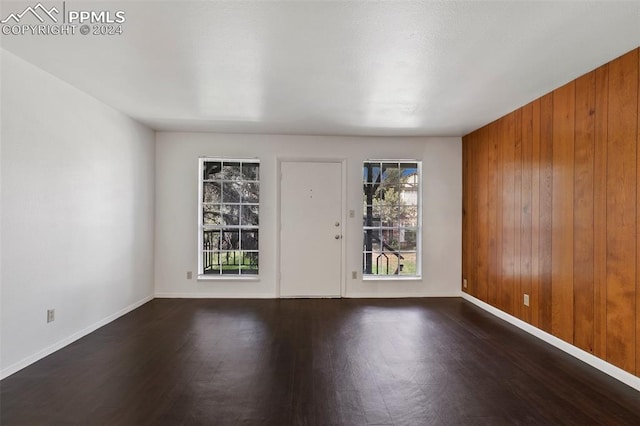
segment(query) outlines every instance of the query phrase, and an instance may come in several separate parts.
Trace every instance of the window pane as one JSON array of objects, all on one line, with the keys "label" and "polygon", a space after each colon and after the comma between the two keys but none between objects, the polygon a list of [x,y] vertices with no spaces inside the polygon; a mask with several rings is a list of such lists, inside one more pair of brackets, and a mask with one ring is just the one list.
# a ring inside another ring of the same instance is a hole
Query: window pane
[{"label": "window pane", "polygon": [[364,251],[381,251],[381,245],[380,230],[378,229],[364,229]]},{"label": "window pane", "polygon": [[243,250],[258,250],[258,230],[242,230],[242,238],[241,245]]},{"label": "window pane", "polygon": [[208,251],[202,253],[203,265],[203,273],[207,274],[211,274],[218,273],[217,262],[217,257],[215,253]]},{"label": "window pane", "polygon": [[203,185],[203,203],[221,203],[221,188],[220,183],[214,182],[204,182]]},{"label": "window pane", "polygon": [[399,252],[403,259],[400,260],[400,268],[399,275],[409,275],[409,276],[417,274],[417,261],[416,252]]},{"label": "window pane", "polygon": [[371,174],[371,179],[368,181],[374,183],[379,182],[381,178],[381,164],[379,163],[372,163]]},{"label": "window pane", "polygon": [[243,186],[243,203],[258,203],[259,199],[259,183],[245,183]]},{"label": "window pane", "polygon": [[203,205],[203,225],[217,225],[222,224],[222,218],[220,212],[220,205]]},{"label": "window pane", "polygon": [[203,165],[203,180],[209,180],[218,179],[220,178],[220,174],[222,167],[222,163],[218,161],[206,161]]},{"label": "window pane", "polygon": [[383,251],[397,251],[399,248],[399,231],[395,229],[381,229],[382,241],[382,245]]},{"label": "window pane", "polygon": [[258,252],[256,251],[249,252],[243,251],[242,263],[241,274],[250,275],[256,275],[258,272]]},{"label": "window pane", "polygon": [[398,246],[400,250],[404,250],[415,251],[417,248],[417,231],[414,229],[410,229],[400,228],[398,231]]},{"label": "window pane", "polygon": [[418,164],[416,163],[400,163],[400,168],[404,169],[405,172],[417,173]]},{"label": "window pane", "polygon": [[[381,226],[386,227],[390,227],[397,226],[398,210],[398,205],[382,204],[376,210],[374,207],[374,215],[377,211],[377,217],[379,222]],[[374,217],[374,221],[377,219]]]},{"label": "window pane", "polygon": [[363,222],[363,226],[379,226],[379,221],[375,220],[374,217],[374,207],[372,206],[364,206]]},{"label": "window pane", "polygon": [[220,230],[204,230],[203,233],[203,244],[202,249],[206,251],[213,251],[219,249],[220,239]]},{"label": "window pane", "polygon": [[378,189],[378,184],[369,183],[365,183],[363,186],[363,190],[364,190],[363,194],[365,198],[364,199],[364,200],[368,200],[370,195],[372,199],[375,195],[377,187]]},{"label": "window pane", "polygon": [[259,206],[250,205],[252,206],[243,205],[241,208],[241,225],[253,226],[257,226],[259,223]]},{"label": "window pane", "polygon": [[246,180],[257,181],[259,178],[259,163],[242,163],[242,179]]},{"label": "window pane", "polygon": [[400,180],[400,172],[398,163],[383,163],[382,166],[383,173],[382,180],[383,185],[396,185]]},{"label": "window pane", "polygon": [[409,227],[418,227],[418,210],[417,206],[413,206],[399,205],[398,208],[398,217],[397,215],[398,222],[398,226]]},{"label": "window pane", "polygon": [[242,188],[241,183],[231,182],[222,182],[222,201],[225,203],[239,203],[241,198]]},{"label": "window pane", "polygon": [[221,231],[221,244],[220,246],[221,250],[239,250],[239,230],[228,230],[226,229]]},{"label": "window pane", "polygon": [[418,194],[417,187],[413,185],[406,184],[398,188],[399,192],[399,200],[401,204],[408,205],[414,205],[414,206],[418,204]]},{"label": "window pane", "polygon": [[379,275],[399,275],[399,270],[401,261],[399,253],[384,252],[380,253],[373,253],[372,273]]},{"label": "window pane", "polygon": [[239,162],[226,162],[226,160],[223,164],[222,173],[222,178],[225,180],[239,180],[242,178],[241,171],[241,167]]},{"label": "window pane", "polygon": [[220,261],[222,270],[222,274],[229,274],[236,275],[240,273],[240,268],[242,257],[241,253],[238,251],[229,251],[225,252],[220,252]]},{"label": "window pane", "polygon": [[240,206],[238,205],[223,205],[221,207],[222,221],[221,225],[239,225],[240,214],[239,216]]}]

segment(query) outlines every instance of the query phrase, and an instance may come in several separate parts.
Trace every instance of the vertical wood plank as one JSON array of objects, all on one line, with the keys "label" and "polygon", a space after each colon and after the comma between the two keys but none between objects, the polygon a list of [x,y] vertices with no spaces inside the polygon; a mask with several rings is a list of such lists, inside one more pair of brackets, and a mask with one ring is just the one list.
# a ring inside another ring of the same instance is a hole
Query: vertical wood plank
[{"label": "vertical wood plank", "polygon": [[[521,126],[522,142],[521,200],[520,247],[520,290],[519,303],[521,306],[521,313],[520,318],[531,324],[531,305],[532,293],[531,289],[532,277],[531,261],[532,253],[532,167],[533,145],[533,104],[531,103],[522,108]],[[523,305],[523,294],[529,295],[529,307]]]},{"label": "vertical wood plank", "polygon": [[469,178],[468,174],[469,166],[469,156],[468,152],[469,144],[469,136],[464,136],[462,143],[462,156],[463,164],[462,171],[463,175],[462,178],[463,186],[462,191],[463,195],[462,200],[462,250],[462,280],[461,287],[463,292],[468,292],[468,289],[464,288],[463,284],[468,275],[468,258],[469,260],[468,249],[469,246],[468,241],[469,237],[468,216],[468,202]]},{"label": "vertical wood plank", "polygon": [[591,72],[576,80],[575,89],[575,135],[574,158],[575,162],[574,181],[574,271],[573,281],[575,310],[574,315],[574,344],[585,351],[593,352],[594,340],[594,226],[593,218],[594,212],[594,203],[593,199],[594,191],[594,142],[595,88],[595,72]]},{"label": "vertical wood plank", "polygon": [[[640,377],[640,231],[636,228],[636,304],[636,375]],[[637,157],[636,162],[637,167],[636,188],[636,214],[640,214],[640,192],[638,189],[640,186],[640,48],[636,49],[639,61],[638,66],[639,73],[637,103],[638,101],[638,114],[636,124],[637,128],[636,143],[636,153]],[[637,219],[636,221],[636,227],[638,226]]]},{"label": "vertical wood plank", "polygon": [[573,343],[573,318],[574,314],[573,293],[573,219],[574,163],[575,89],[575,83],[571,82],[553,92],[553,166],[552,257],[552,334],[570,343]]},{"label": "vertical wood plank", "polygon": [[595,112],[594,163],[594,292],[594,355],[606,360],[606,333],[607,317],[606,313],[607,303],[606,278],[607,222],[606,216],[607,206],[606,188],[607,176],[608,91],[608,64],[595,70]]},{"label": "vertical wood plank", "polygon": [[489,206],[488,197],[489,191],[488,166],[489,144],[487,140],[486,127],[477,131],[477,142],[479,146],[478,159],[478,180],[476,184],[476,189],[478,192],[478,207],[477,211],[478,215],[477,234],[477,280],[478,290],[477,297],[487,302],[488,275],[488,224]]},{"label": "vertical wood plank", "polygon": [[513,315],[515,310],[513,305],[515,250],[515,195],[515,113],[510,113],[502,119],[502,139],[501,143],[502,151],[502,240],[501,262],[502,266],[501,272],[502,274],[501,289],[501,308],[506,312]]},{"label": "vertical wood plank", "polygon": [[540,263],[540,217],[541,213],[540,194],[541,186],[540,181],[541,177],[540,134],[540,113],[541,101],[538,99],[532,103],[532,181],[531,207],[532,205],[531,218],[532,222],[531,229],[531,252],[532,256],[531,263],[531,295],[530,302],[531,324],[537,327],[540,327],[540,319],[539,299],[541,275]]},{"label": "vertical wood plank", "polygon": [[609,63],[608,135],[607,156],[607,296],[607,360],[612,363],[628,371],[635,373],[635,326],[636,232],[636,193],[637,149],[636,145],[638,104],[638,54],[637,49]]},{"label": "vertical wood plank", "polygon": [[503,165],[504,161],[503,150],[503,138],[504,118],[500,118],[496,123],[494,128],[497,147],[496,152],[497,156],[496,163],[497,165],[496,170],[497,174],[496,189],[496,276],[496,284],[497,288],[496,297],[497,306],[504,310],[503,299],[503,280],[504,278],[502,261],[503,257],[503,232],[504,228],[503,219],[503,207],[505,203],[503,196],[503,180],[504,174]]},{"label": "vertical wood plank", "polygon": [[513,259],[513,263],[511,275],[512,287],[512,296],[513,314],[518,318],[522,319],[523,298],[521,288],[521,245],[522,201],[522,107],[514,112],[514,177],[514,189],[513,196],[514,212]]},{"label": "vertical wood plank", "polygon": [[469,183],[470,196],[470,200],[469,204],[470,212],[469,222],[470,234],[468,242],[470,247],[469,251],[470,261],[469,275],[470,279],[469,285],[471,294],[477,298],[477,246],[478,228],[477,224],[478,212],[478,189],[477,185],[478,179],[478,160],[477,155],[478,151],[477,134],[474,134],[470,141],[470,171],[469,176],[471,180]]},{"label": "vertical wood plank", "polygon": [[497,123],[495,122],[487,125],[489,179],[488,192],[489,215],[488,218],[489,243],[488,248],[488,279],[489,285],[487,293],[487,301],[492,305],[498,307],[498,290],[500,286],[498,266],[498,215],[499,205],[498,201],[499,191],[499,149]]},{"label": "vertical wood plank", "polygon": [[553,174],[553,93],[543,96],[540,100],[540,185],[539,254],[540,279],[539,286],[539,325],[541,329],[550,333],[552,329],[552,242]]}]

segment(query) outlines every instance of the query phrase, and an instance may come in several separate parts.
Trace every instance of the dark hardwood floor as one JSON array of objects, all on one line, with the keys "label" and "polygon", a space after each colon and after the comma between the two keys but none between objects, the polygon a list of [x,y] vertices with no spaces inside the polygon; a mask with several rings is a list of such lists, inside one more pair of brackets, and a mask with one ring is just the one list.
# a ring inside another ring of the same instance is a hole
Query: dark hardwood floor
[{"label": "dark hardwood floor", "polygon": [[640,393],[620,383],[460,299],[334,300],[167,300],[157,299],[0,382],[1,425],[79,424],[88,425],[170,424],[375,425],[600,424],[640,425]]}]

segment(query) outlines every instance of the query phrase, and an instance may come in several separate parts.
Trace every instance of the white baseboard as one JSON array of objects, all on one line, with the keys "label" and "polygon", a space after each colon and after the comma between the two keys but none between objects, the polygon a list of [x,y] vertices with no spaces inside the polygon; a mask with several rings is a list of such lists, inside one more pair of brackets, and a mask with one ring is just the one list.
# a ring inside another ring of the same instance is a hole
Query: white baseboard
[{"label": "white baseboard", "polygon": [[5,378],[49,355],[59,350],[96,330],[152,300],[154,297],[150,295],[97,322],[77,332],[34,354],[23,359],[0,371],[0,380]]},{"label": "white baseboard", "polygon": [[640,378],[605,361],[548,333],[529,324],[478,299],[466,293],[462,293],[462,298],[472,303],[486,311],[496,316],[542,340],[614,378],[639,391],[640,391]]},{"label": "white baseboard", "polygon": [[198,292],[188,293],[160,292],[155,294],[155,298],[186,298],[197,299],[201,298],[222,299],[272,299],[276,298],[276,295],[272,293],[264,294],[266,293],[242,293],[234,294],[204,293]]},{"label": "white baseboard", "polygon": [[[255,293],[229,294],[207,293],[185,293],[163,292],[155,293],[155,298],[190,298],[194,299],[199,298],[224,299],[278,299],[279,297],[274,294],[268,293]],[[429,298],[460,297],[460,292],[439,293],[435,294],[407,293],[379,293],[373,292],[371,293],[356,293],[343,296],[345,298]]]},{"label": "white baseboard", "polygon": [[356,292],[352,293],[348,293],[343,297],[348,298],[447,298],[451,297],[455,298],[460,297],[460,292],[430,293],[429,294],[421,293],[390,293],[370,292],[372,293],[364,292]]}]

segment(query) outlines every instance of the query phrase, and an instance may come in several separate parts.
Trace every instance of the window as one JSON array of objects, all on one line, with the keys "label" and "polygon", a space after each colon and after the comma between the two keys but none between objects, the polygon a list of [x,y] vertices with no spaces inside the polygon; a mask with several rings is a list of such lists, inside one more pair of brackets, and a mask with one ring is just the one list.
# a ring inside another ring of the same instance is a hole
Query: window
[{"label": "window", "polygon": [[223,277],[227,278],[257,275],[259,270],[258,264],[259,254],[259,160],[240,160],[200,158],[199,211],[199,275],[207,277]]},{"label": "window", "polygon": [[382,161],[364,161],[363,174],[363,277],[419,277],[421,273],[420,251],[421,241],[421,163],[417,161],[382,160]]}]

